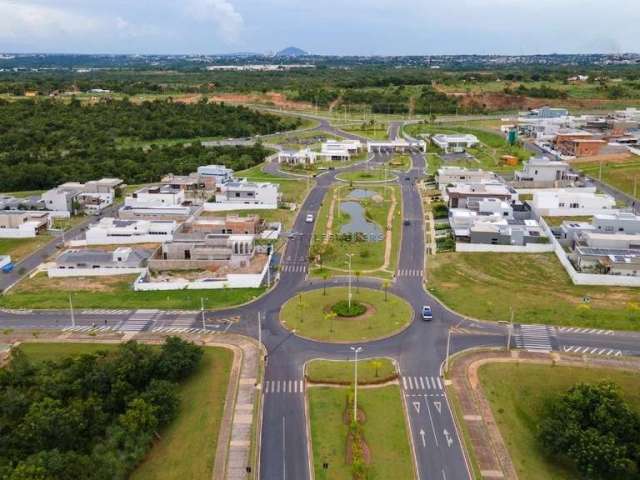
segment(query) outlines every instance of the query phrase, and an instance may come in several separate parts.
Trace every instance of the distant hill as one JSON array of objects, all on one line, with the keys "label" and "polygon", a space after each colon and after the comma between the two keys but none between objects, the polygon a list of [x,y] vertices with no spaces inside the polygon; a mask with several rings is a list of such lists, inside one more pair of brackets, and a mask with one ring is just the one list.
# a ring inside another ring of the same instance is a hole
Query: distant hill
[{"label": "distant hill", "polygon": [[280,51],[275,54],[276,57],[296,57],[307,56],[310,54],[309,53],[299,48],[295,47],[289,47]]}]

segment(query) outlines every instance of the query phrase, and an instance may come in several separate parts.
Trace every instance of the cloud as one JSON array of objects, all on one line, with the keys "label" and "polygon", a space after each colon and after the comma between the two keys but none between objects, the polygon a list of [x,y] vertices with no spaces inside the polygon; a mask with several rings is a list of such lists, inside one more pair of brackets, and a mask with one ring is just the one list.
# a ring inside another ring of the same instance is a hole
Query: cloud
[{"label": "cloud", "polygon": [[228,0],[189,0],[188,7],[188,14],[199,21],[213,21],[217,28],[216,32],[221,39],[228,43],[233,43],[237,41],[244,26],[244,20],[242,16]]},{"label": "cloud", "polygon": [[59,8],[9,0],[0,0],[0,38],[22,38],[27,37],[46,38],[51,36],[84,34],[96,31],[104,27],[100,19],[63,10]]}]

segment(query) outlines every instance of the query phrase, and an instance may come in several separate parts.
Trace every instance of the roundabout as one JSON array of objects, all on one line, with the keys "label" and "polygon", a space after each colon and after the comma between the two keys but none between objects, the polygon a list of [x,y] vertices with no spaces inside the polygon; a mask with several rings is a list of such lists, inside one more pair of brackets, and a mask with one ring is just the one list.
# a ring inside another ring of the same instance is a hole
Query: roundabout
[{"label": "roundabout", "polygon": [[289,299],[283,306],[280,312],[280,321],[284,327],[295,332],[298,336],[319,341],[339,343],[372,341],[394,335],[409,326],[413,315],[411,306],[404,300],[392,293],[365,288],[352,288],[351,305],[349,309],[348,288],[335,287],[302,292]]}]

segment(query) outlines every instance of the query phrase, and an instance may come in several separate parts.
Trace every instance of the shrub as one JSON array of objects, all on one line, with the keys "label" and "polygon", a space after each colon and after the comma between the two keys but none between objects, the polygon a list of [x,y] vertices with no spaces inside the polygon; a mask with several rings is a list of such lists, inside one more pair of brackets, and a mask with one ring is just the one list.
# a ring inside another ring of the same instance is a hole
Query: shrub
[{"label": "shrub", "polygon": [[341,317],[356,317],[362,315],[367,311],[366,306],[358,302],[352,301],[351,304],[351,309],[347,301],[340,301],[332,306],[331,309],[335,314]]}]

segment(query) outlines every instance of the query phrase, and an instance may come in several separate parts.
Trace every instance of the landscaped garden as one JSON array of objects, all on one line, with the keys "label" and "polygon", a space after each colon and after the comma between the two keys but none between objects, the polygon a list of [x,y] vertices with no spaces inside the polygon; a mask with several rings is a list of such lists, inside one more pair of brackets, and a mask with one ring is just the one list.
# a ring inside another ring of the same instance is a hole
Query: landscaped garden
[{"label": "landscaped garden", "polygon": [[394,334],[407,326],[412,319],[412,310],[410,305],[402,299],[388,292],[361,288],[354,282],[352,289],[351,309],[348,308],[348,289],[335,287],[300,293],[284,304],[280,313],[280,319],[285,327],[296,331],[297,335],[324,341],[362,341],[374,339]]},{"label": "landscaped garden", "polygon": [[[309,382],[316,383],[336,384],[349,385],[354,383],[354,369],[353,362],[349,362],[328,360],[313,360],[306,365],[306,377]],[[396,378],[397,376],[395,365],[389,358],[373,358],[369,359],[359,359],[358,364],[358,385],[375,384],[387,382]]]},{"label": "landscaped garden", "polygon": [[396,268],[400,248],[401,234],[401,192],[397,186],[366,185],[361,187],[338,186],[329,190],[318,213],[311,247],[312,275],[321,277],[336,274],[345,275],[348,271],[347,258],[351,257],[351,269],[354,276],[367,275],[390,279]]},{"label": "landscaped garden", "polygon": [[[491,363],[479,367],[479,377],[485,394],[490,402],[494,416],[510,454],[520,480],[566,480],[580,478],[604,479],[623,478],[628,479],[639,478],[629,473],[639,466],[626,465],[630,470],[615,472],[606,462],[616,462],[618,456],[635,455],[638,463],[637,453],[619,450],[613,443],[617,429],[624,428],[627,443],[635,443],[637,450],[640,440],[637,428],[640,411],[640,382],[637,372],[610,369],[524,364]],[[606,388],[602,396],[600,382],[612,382],[617,386],[621,397],[636,415],[635,427],[633,417],[620,406]],[[579,458],[582,466],[594,465],[591,477],[580,472],[573,458]],[[568,391],[582,382],[592,386],[587,388],[579,387],[567,396]],[[586,409],[584,414],[571,411],[580,409]],[[625,462],[616,464],[624,470]]]},{"label": "landscaped garden", "polygon": [[510,308],[514,308],[515,322],[526,324],[538,323],[570,326],[626,330],[640,330],[640,294],[633,288],[596,286],[578,286],[574,285],[554,254],[452,253],[443,253],[429,258],[428,266],[427,288],[446,305],[461,314],[488,321],[510,321]]},{"label": "landscaped garden", "polygon": [[371,182],[384,182],[396,180],[397,176],[390,168],[372,168],[370,169],[339,173],[336,177],[338,179],[347,182],[358,182],[362,183]]}]

